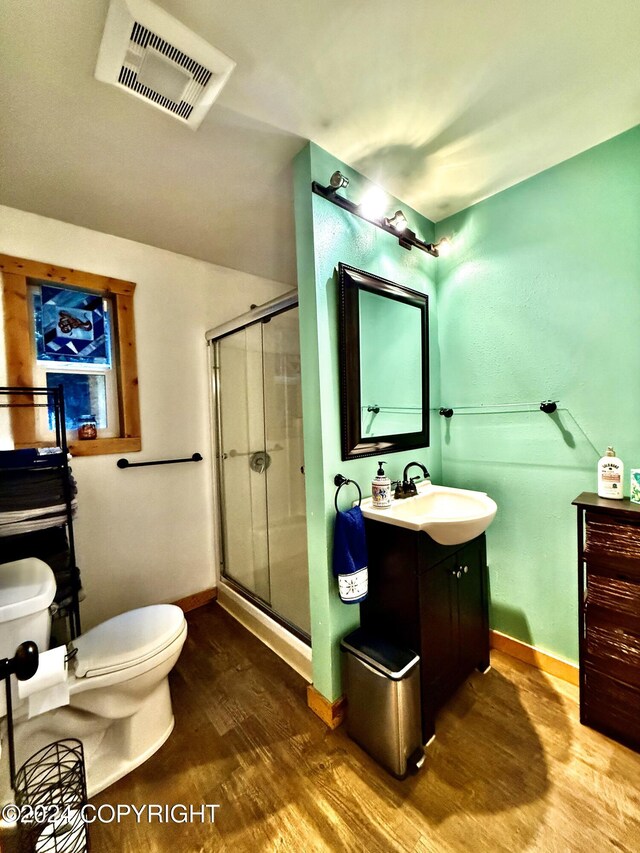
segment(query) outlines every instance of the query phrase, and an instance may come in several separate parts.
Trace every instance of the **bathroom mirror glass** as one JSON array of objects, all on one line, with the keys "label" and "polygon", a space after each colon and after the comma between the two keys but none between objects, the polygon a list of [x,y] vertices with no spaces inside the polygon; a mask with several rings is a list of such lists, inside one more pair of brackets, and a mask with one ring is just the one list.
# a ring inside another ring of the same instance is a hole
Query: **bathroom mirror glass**
[{"label": "bathroom mirror glass", "polygon": [[340,310],[341,416],[342,456],[343,460],[427,446],[429,442],[428,349],[428,299],[426,295],[343,264],[339,264]]}]

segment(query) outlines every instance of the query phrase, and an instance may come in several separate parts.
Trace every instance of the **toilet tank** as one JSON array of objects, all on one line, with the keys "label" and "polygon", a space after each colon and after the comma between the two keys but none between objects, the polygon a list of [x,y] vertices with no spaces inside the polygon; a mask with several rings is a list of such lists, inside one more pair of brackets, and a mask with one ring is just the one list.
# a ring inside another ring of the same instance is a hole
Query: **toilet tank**
[{"label": "toilet tank", "polygon": [[56,585],[54,574],[47,564],[37,558],[27,558],[21,560],[0,565],[0,658],[12,658],[19,643],[29,640],[34,641],[41,652],[48,649],[51,621],[49,607],[54,600]]}]

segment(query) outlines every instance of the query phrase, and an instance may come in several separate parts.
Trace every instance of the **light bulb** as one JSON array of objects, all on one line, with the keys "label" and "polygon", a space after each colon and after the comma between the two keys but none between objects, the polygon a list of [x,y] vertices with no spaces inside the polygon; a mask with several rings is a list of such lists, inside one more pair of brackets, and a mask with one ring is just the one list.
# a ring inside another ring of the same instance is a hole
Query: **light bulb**
[{"label": "light bulb", "polygon": [[451,254],[452,249],[452,245],[450,240],[446,237],[440,239],[436,245],[439,257],[446,257]]},{"label": "light bulb", "polygon": [[359,205],[360,214],[367,219],[373,220],[381,218],[387,205],[387,197],[381,187],[373,186],[368,189]]},{"label": "light bulb", "polygon": [[393,216],[385,219],[385,224],[394,228],[397,232],[401,233],[407,228],[408,224],[406,218],[401,210],[397,210]]}]

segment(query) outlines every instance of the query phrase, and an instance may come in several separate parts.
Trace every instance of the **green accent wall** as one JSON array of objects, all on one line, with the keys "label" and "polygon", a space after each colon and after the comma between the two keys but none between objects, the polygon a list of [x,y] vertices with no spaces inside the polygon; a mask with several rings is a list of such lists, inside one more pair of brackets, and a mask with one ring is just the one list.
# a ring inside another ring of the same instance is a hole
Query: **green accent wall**
[{"label": "green accent wall", "polygon": [[493,628],[569,660],[577,660],[576,510],[570,503],[581,491],[596,491],[596,462],[611,443],[625,463],[625,494],[629,494],[629,469],[640,464],[640,126],[625,133],[490,198],[438,224],[437,233],[454,237],[453,254],[438,261],[438,317],[442,371],[443,404],[455,407],[519,403],[552,398],[560,401],[558,414],[549,416],[537,411],[471,414],[460,411],[443,426],[442,448],[445,483],[487,491],[498,502],[498,514],[487,534]]},{"label": "green accent wall", "polygon": [[[341,603],[331,566],[334,517],[334,477],[337,472],[359,481],[365,495],[371,495],[370,483],[377,470],[376,459],[370,458],[345,462],[341,461],[338,350],[338,289],[335,271],[340,261],[429,295],[431,406],[436,407],[440,403],[438,337],[435,291],[436,260],[422,251],[403,249],[392,235],[350,214],[311,192],[312,179],[326,185],[337,168],[349,177],[348,198],[358,200],[370,184],[363,177],[312,143],[302,150],[295,161],[295,201],[304,427],[305,464],[311,616],[313,640],[313,678],[316,689],[331,701],[341,694],[339,641],[342,636],[359,624],[359,606]],[[408,461],[418,460],[427,465],[435,482],[441,482],[440,419],[436,413],[431,420],[431,448],[386,455],[390,479],[398,479]],[[434,224],[389,195],[389,214],[401,206],[410,224],[422,239],[433,241]],[[346,485],[341,492],[341,508],[347,508],[357,492]],[[395,342],[390,335],[387,342],[390,359]]]},{"label": "green accent wall", "polygon": [[[448,405],[457,410],[451,421],[432,413],[431,445],[428,450],[388,455],[390,478],[397,479],[407,461],[416,459],[428,465],[435,482],[485,491],[498,502],[498,515],[487,533],[492,627],[567,660],[577,661],[576,511],[570,502],[582,491],[596,491],[596,462],[610,443],[626,463],[625,493],[629,492],[629,469],[640,466],[640,134],[639,126],[465,210],[435,226],[436,236],[452,236],[454,249],[448,258],[433,259],[421,252],[403,250],[391,236],[311,193],[311,180],[326,183],[336,168],[349,176],[348,198],[361,198],[368,181],[312,143],[301,152],[295,162],[295,193],[300,309],[314,685],[331,701],[340,694],[339,638],[359,622],[358,608],[341,604],[331,572],[334,476],[338,471],[359,481],[368,495],[376,460],[340,461],[337,282],[333,273],[339,260],[430,294],[431,406]],[[401,206],[415,230],[426,240],[434,239],[434,225],[390,196],[389,211]],[[550,398],[559,401],[558,413],[548,416],[529,404]]]}]

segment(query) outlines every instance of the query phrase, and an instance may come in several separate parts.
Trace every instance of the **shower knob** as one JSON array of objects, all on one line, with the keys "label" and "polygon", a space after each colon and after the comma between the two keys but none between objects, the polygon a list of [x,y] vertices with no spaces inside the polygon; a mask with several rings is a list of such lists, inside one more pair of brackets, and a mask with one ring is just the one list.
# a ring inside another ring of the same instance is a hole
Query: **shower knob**
[{"label": "shower knob", "polygon": [[265,451],[259,451],[252,453],[249,459],[249,467],[255,472],[261,474],[271,465],[271,456]]}]

